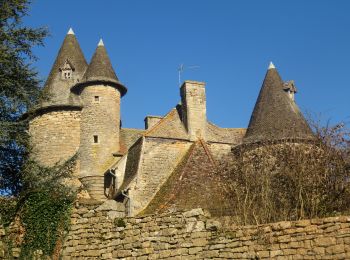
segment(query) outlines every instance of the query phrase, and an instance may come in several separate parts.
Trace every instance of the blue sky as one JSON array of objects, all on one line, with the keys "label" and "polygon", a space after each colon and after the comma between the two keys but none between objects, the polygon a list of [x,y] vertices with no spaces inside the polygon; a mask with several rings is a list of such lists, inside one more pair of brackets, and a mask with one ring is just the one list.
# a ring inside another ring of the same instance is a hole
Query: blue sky
[{"label": "blue sky", "polygon": [[323,120],[330,119],[334,122],[350,119],[350,14],[350,1],[296,0],[292,1],[268,0],[264,1],[196,0],[151,0],[145,1],[127,0],[62,0],[58,1],[34,0],[30,12],[30,16],[25,19],[25,24],[32,26],[47,26],[52,35],[46,39],[44,48],[35,48],[35,53],[39,59],[35,64],[43,81],[46,78],[69,27],[73,28],[87,60],[90,61],[100,37],[102,37],[115,70],[121,82],[127,86],[128,92],[122,101],[122,113],[123,127],[133,127],[142,128],[145,115],[164,115],[179,102],[178,67],[182,63],[188,66],[197,65],[201,68],[185,70],[182,76],[183,80],[196,80],[206,82],[208,119],[218,125],[224,127],[246,127],[248,123],[269,62],[273,61],[284,80],[294,80],[299,91],[296,96],[296,102],[303,111],[320,114]]}]

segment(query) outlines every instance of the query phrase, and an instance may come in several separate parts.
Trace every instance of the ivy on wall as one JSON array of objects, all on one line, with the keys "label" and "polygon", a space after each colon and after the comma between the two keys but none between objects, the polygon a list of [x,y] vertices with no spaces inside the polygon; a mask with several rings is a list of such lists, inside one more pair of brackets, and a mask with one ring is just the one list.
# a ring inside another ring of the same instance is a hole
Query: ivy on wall
[{"label": "ivy on wall", "polygon": [[[69,228],[71,208],[79,188],[69,185],[75,167],[76,155],[69,160],[62,164],[58,164],[50,168],[41,166],[31,161],[26,164],[23,170],[24,182],[24,189],[18,198],[4,198],[4,205],[0,210],[0,224],[6,227],[15,222],[23,228],[24,234],[19,245],[21,249],[20,255],[20,259],[47,259],[47,257],[55,256],[54,259],[58,258],[60,241]],[[12,248],[13,241],[9,240],[7,254],[10,259],[12,258]]]},{"label": "ivy on wall", "polygon": [[53,195],[48,191],[39,191],[28,194],[23,204],[21,212],[21,220],[25,230],[24,238],[21,249],[21,259],[27,259],[37,252],[50,257],[54,252],[58,239],[62,238],[63,232],[67,231],[69,227],[70,215],[70,211],[73,200],[71,198]]}]

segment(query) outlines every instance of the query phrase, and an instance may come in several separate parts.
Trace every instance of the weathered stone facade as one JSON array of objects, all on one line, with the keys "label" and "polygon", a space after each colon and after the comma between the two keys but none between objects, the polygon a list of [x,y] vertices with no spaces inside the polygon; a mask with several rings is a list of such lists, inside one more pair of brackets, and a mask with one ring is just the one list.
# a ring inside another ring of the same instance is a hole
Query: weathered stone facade
[{"label": "weathered stone facade", "polygon": [[[111,201],[102,205],[89,202],[81,202],[77,204],[73,211],[71,219],[72,224],[70,232],[66,236],[62,249],[62,259],[181,259],[350,259],[350,216],[343,216],[320,219],[303,220],[291,222],[287,221],[261,225],[237,226],[232,223],[229,218],[217,219],[211,217],[200,209],[194,209],[190,211],[171,214],[153,215],[141,217],[123,217],[123,205]],[[0,227],[0,259],[5,259],[8,248],[8,235],[2,227]],[[12,251],[15,257],[19,255],[19,248],[13,243]]]},{"label": "weathered stone facade", "polygon": [[80,146],[80,131],[81,111],[67,110],[60,111],[55,111],[46,113],[39,115],[30,121],[29,132],[33,149],[32,155],[41,165],[52,166],[56,163],[65,161],[77,153]]},{"label": "weathered stone facade", "polygon": [[104,202],[108,197],[116,199],[127,205],[128,213],[134,215],[145,209],[187,152],[193,143],[201,140],[209,145],[208,152],[211,158],[219,161],[230,153],[231,147],[241,143],[245,129],[227,128],[223,129],[207,121],[206,106],[205,83],[193,81],[185,81],[180,89],[181,103],[171,110],[164,116],[146,116],[145,121],[145,129],[121,129],[120,112],[121,98],[126,92],[126,88],[121,84],[112,67],[102,40],[98,45],[90,63],[87,64],[74,34],[71,30],[66,37],[44,88],[51,96],[31,113],[30,134],[35,153],[34,158],[41,164],[50,166],[68,158],[78,152],[78,170],[76,175],[91,198]]}]

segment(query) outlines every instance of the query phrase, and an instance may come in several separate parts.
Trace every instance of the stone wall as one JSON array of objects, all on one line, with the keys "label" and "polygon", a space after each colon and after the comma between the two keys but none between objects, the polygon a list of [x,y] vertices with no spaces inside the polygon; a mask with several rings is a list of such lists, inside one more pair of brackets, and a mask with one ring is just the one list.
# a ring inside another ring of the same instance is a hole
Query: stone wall
[{"label": "stone wall", "polygon": [[64,162],[71,157],[78,151],[80,143],[80,129],[81,111],[54,111],[37,116],[29,122],[29,131],[31,138],[31,143],[33,147],[33,157],[41,164],[47,166],[51,166],[60,161]]},{"label": "stone wall", "polygon": [[[157,138],[145,138],[139,160],[141,161],[136,175],[130,185],[129,195],[131,198],[131,214],[134,215],[144,209],[163,184],[164,183],[188,150],[191,145],[191,142]],[[128,160],[132,158],[129,155]]]},{"label": "stone wall", "polygon": [[94,86],[88,86],[84,88],[81,95],[84,103],[84,107],[82,111],[81,132],[81,145],[80,150],[81,172],[81,176],[103,176],[104,172],[110,167],[115,160],[112,154],[119,151],[120,119],[120,92],[111,86],[103,85],[98,85]]},{"label": "stone wall", "polygon": [[[287,221],[262,225],[236,226],[227,218],[221,220],[212,218],[200,209],[169,215],[165,215],[125,218],[123,211],[123,205],[112,201],[108,201],[101,205],[87,201],[77,203],[73,211],[71,229],[64,242],[61,253],[63,259],[219,259],[350,259],[350,216],[333,217],[321,219],[303,220],[291,222]],[[7,236],[4,229],[0,227],[0,259],[5,259],[6,243]],[[15,255],[19,256],[19,248],[12,248]]]},{"label": "stone wall", "polygon": [[350,257],[350,217],[343,216],[322,219],[304,220],[292,222],[288,221],[256,226],[237,226],[228,224],[212,219],[200,209],[195,209],[187,212],[170,215],[149,216],[136,218],[119,218],[115,216],[108,215],[108,211],[103,212],[85,208],[81,204],[72,215],[73,226],[65,242],[62,254],[64,259],[79,258],[112,259],[205,259],[213,258],[230,259],[267,259],[271,258],[286,259],[345,259]]},{"label": "stone wall", "polygon": [[231,224],[229,220],[223,221],[212,219],[200,209],[196,209],[186,212],[170,215],[149,216],[134,218],[121,218],[108,215],[108,211],[104,212],[83,208],[81,204],[72,215],[73,226],[65,241],[62,254],[64,259],[88,258],[93,259],[271,259],[350,259],[350,217],[343,216],[322,219],[304,220],[292,222],[281,222],[263,225],[245,226],[236,226]]},{"label": "stone wall", "polygon": [[119,151],[120,123],[120,92],[113,87],[106,85],[92,85],[84,88],[81,94],[84,105],[82,112],[81,129],[81,144],[79,153],[80,163],[80,172],[81,182],[86,186],[90,196],[95,199],[100,200],[105,199],[103,187],[104,187],[104,173],[118,160],[112,154]]}]

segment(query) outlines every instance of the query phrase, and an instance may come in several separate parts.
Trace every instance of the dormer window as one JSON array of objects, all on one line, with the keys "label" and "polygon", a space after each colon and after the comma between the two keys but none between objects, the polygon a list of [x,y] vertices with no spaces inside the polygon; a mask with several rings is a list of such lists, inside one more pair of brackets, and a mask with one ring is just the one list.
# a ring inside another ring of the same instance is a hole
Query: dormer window
[{"label": "dormer window", "polygon": [[65,80],[70,79],[74,78],[73,77],[74,70],[75,70],[73,66],[69,60],[66,60],[64,64],[60,69],[61,73],[61,79]]},{"label": "dormer window", "polygon": [[284,83],[284,89],[288,94],[291,100],[294,101],[295,99],[295,93],[297,93],[297,89],[293,80],[289,81]]}]

